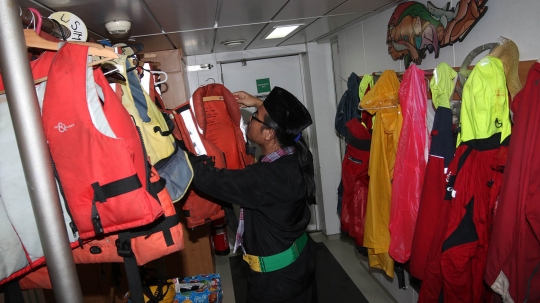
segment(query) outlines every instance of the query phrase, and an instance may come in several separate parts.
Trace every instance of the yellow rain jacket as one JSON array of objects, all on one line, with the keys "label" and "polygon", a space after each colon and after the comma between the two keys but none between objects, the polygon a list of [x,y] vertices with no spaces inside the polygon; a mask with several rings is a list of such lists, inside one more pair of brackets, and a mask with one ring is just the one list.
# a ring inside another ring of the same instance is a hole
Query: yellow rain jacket
[{"label": "yellow rain jacket", "polygon": [[394,271],[394,261],[389,255],[388,250],[390,243],[389,227],[391,195],[391,185],[400,132],[403,120],[398,100],[399,82],[395,71],[387,70],[382,74],[380,78],[372,88],[364,97],[360,103],[361,107],[376,115],[373,130],[368,173],[370,177],[364,236],[364,245],[368,250],[369,263],[371,267],[382,269],[388,276],[393,277]]},{"label": "yellow rain jacket", "polygon": [[460,119],[461,130],[458,136],[457,146],[464,142],[474,139],[485,139],[490,137],[497,133],[501,133],[500,142],[503,142],[511,133],[511,128],[508,91],[502,61],[496,57],[486,56],[478,62],[465,83],[463,91]]},{"label": "yellow rain jacket", "polygon": [[359,85],[359,96],[361,101],[364,98],[366,90],[369,88],[367,87],[373,87],[374,82],[374,78],[372,75],[366,74],[362,77],[362,79]]},{"label": "yellow rain jacket", "polygon": [[432,101],[435,108],[438,108],[439,106],[450,109],[450,101],[454,92],[455,82],[457,79],[457,72],[453,69],[446,63],[442,62],[443,63],[438,64],[436,68],[433,72],[433,76],[430,82],[430,86],[432,97]]}]

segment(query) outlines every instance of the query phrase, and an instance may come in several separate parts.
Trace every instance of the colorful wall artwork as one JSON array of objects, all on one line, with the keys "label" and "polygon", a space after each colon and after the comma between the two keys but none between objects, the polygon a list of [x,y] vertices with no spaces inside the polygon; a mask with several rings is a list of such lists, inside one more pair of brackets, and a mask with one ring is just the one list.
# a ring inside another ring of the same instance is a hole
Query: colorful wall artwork
[{"label": "colorful wall artwork", "polygon": [[428,0],[427,5],[413,1],[405,2],[398,5],[394,11],[388,23],[387,38],[388,52],[394,60],[404,59],[405,67],[408,68],[411,62],[419,65],[426,56],[426,52],[434,53],[437,59],[441,48],[464,40],[467,35],[474,26],[484,15],[488,8],[485,4],[489,0],[459,0],[455,7],[450,8],[450,1],[442,8],[437,7]]}]

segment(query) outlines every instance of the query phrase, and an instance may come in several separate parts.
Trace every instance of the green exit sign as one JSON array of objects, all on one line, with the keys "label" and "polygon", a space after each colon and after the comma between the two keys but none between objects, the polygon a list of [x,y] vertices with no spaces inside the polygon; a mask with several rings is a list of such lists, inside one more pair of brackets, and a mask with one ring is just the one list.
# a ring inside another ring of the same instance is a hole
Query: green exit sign
[{"label": "green exit sign", "polygon": [[265,78],[263,79],[258,79],[256,80],[257,90],[258,94],[262,93],[266,93],[271,91],[270,86],[270,80],[269,78]]}]

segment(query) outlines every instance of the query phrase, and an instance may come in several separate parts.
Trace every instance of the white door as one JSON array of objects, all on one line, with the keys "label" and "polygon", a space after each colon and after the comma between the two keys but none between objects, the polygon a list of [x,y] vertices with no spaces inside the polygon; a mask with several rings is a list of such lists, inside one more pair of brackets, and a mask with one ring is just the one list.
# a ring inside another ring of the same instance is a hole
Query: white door
[{"label": "white door", "polygon": [[[251,60],[221,64],[221,70],[222,82],[231,92],[240,91],[244,91],[250,94],[264,98],[273,87],[278,86],[283,88],[295,95],[307,108],[304,92],[301,59],[300,55],[289,56],[261,59]],[[312,218],[308,226],[308,231],[318,230],[316,207],[312,206],[311,209]],[[253,113],[254,109],[242,109],[242,114],[245,121],[249,121],[249,117]],[[269,80],[269,89],[260,82],[266,84]],[[309,137],[305,137],[306,140],[309,147]],[[322,201],[317,202],[322,204]]]}]

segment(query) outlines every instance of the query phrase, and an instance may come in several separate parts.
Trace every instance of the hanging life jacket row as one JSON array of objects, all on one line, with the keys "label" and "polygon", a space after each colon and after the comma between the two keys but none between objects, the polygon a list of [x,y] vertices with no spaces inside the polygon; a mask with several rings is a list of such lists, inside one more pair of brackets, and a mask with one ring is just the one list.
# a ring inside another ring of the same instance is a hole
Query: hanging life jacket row
[{"label": "hanging life jacket row", "polygon": [[[42,112],[44,127],[57,177],[60,195],[63,199],[64,215],[76,263],[115,262],[125,262],[133,302],[143,302],[141,283],[137,266],[184,248],[183,231],[166,184],[170,183],[176,186],[176,200],[180,200],[185,193],[192,179],[192,170],[185,153],[175,147],[173,135],[167,135],[168,129],[160,113],[144,92],[136,96],[131,94],[140,84],[137,79],[124,73],[126,79],[133,81],[122,88],[122,103],[99,69],[95,71],[87,67],[88,47],[67,43],[55,54],[46,53],[33,66],[34,77],[45,70],[49,81],[39,87],[44,92]],[[42,250],[36,253],[28,244],[36,241],[27,238],[38,238],[36,223],[27,220],[34,217],[32,212],[25,217],[25,229],[18,227],[5,233],[7,226],[0,226],[0,234],[16,235],[10,239],[18,240],[22,258],[0,259],[0,268],[7,268],[0,273],[0,284],[22,276],[31,271],[20,284],[29,287],[47,287],[48,278],[33,280],[31,276],[47,269],[36,270],[44,261]],[[8,216],[19,197],[9,196],[4,185],[5,178],[0,178],[0,194],[3,206],[11,209],[3,216],[8,218],[7,223],[16,221]],[[163,173],[183,177],[167,183],[152,166],[160,161],[165,162]],[[135,106],[136,111],[130,111],[129,105],[137,98],[139,105],[147,104],[146,113]],[[157,136],[150,136],[156,126],[162,129]],[[28,192],[23,179],[19,187],[24,193]],[[120,57],[124,64],[130,65],[125,55]],[[2,135],[6,126],[2,122]]]}]

